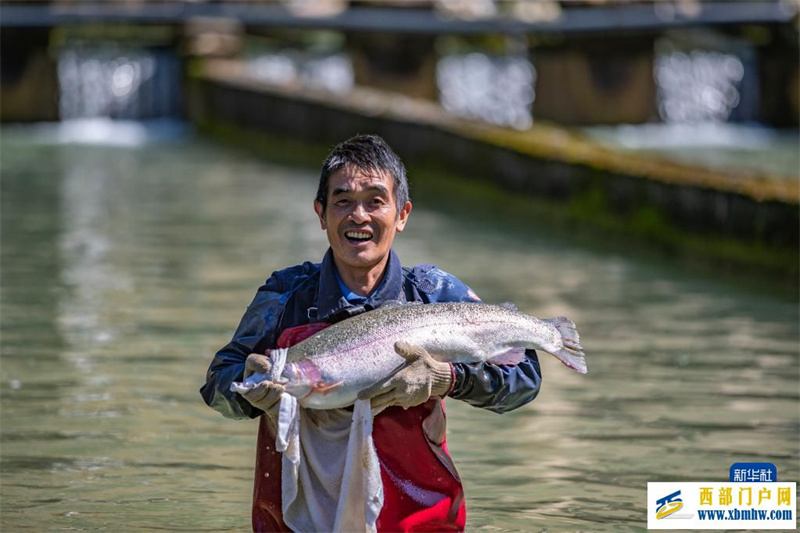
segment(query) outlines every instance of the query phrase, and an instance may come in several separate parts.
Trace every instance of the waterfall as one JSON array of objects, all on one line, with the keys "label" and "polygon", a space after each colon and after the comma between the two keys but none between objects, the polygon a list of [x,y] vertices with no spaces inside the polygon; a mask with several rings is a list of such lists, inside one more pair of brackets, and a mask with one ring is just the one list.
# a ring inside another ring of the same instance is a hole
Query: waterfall
[{"label": "waterfall", "polygon": [[709,43],[698,43],[688,49],[666,40],[657,46],[654,68],[654,76],[657,87],[658,109],[661,120],[668,123],[738,122],[752,121],[756,118],[758,110],[758,77],[756,55],[753,49],[741,43],[730,40],[716,39],[715,46],[708,46]]},{"label": "waterfall", "polygon": [[74,46],[61,49],[58,53],[59,105],[61,119],[97,117],[132,120],[181,116],[181,79],[179,62],[175,52],[167,48],[129,48],[98,46]]}]

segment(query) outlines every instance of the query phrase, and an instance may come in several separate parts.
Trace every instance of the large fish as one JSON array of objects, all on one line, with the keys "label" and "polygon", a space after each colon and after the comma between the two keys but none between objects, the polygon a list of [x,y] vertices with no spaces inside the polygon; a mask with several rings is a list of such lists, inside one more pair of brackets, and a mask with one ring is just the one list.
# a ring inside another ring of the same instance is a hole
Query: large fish
[{"label": "large fish", "polygon": [[232,386],[232,390],[244,391],[267,379],[283,384],[287,392],[298,398],[302,406],[315,409],[329,409],[345,407],[354,403],[360,391],[386,378],[405,366],[408,362],[394,350],[395,342],[399,340],[422,347],[439,361],[468,363],[488,361],[500,364],[516,364],[523,360],[525,348],[537,349],[552,354],[567,366],[580,373],[587,373],[584,355],[574,323],[567,318],[539,319],[520,312],[511,304],[493,305],[477,303],[398,304],[384,306],[335,324],[289,348],[285,355],[285,365],[280,376],[258,373]]}]

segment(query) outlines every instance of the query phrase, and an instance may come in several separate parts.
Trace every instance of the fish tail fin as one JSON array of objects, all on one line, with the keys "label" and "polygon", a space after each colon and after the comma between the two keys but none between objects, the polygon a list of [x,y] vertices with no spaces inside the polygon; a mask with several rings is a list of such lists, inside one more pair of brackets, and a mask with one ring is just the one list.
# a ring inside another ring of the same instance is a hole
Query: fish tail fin
[{"label": "fish tail fin", "polygon": [[570,368],[580,373],[584,374],[588,371],[583,350],[575,324],[569,319],[565,317],[558,317],[553,319],[545,320],[556,328],[562,338],[562,348],[552,354]]}]

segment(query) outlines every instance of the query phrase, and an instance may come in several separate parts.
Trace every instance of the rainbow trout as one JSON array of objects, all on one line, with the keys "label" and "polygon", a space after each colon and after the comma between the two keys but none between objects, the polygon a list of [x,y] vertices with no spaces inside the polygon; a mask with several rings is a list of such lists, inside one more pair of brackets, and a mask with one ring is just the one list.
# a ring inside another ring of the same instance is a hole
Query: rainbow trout
[{"label": "rainbow trout", "polygon": [[[525,348],[537,349],[552,354],[568,367],[580,373],[587,373],[585,358],[574,323],[567,318],[538,319],[518,311],[512,304],[492,305],[477,303],[401,304],[395,302],[335,324],[285,350],[285,364],[279,377],[261,373],[254,374],[241,383],[234,383],[230,389],[243,393],[264,380],[281,383],[289,394],[296,396],[303,407],[318,409],[340,408],[353,404],[359,392],[404,368],[409,363],[395,351],[394,344],[399,340],[422,347],[439,361],[468,363],[488,361],[497,364],[517,364],[523,360]],[[275,360],[277,350],[272,350],[270,359]]]}]

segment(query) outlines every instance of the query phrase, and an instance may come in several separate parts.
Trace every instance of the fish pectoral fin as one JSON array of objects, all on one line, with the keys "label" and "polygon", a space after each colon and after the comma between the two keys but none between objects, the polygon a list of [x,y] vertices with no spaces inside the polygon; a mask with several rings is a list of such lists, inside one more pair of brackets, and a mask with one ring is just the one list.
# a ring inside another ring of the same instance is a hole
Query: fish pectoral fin
[{"label": "fish pectoral fin", "polygon": [[344,381],[341,381],[330,383],[319,381],[312,386],[312,392],[314,392],[322,394],[326,394],[336,389],[342,385]]},{"label": "fish pectoral fin", "polygon": [[498,365],[516,365],[522,362],[525,358],[525,348],[521,347],[515,347],[497,353],[486,361]]},{"label": "fish pectoral fin", "polygon": [[359,391],[357,397],[361,400],[369,399],[376,395],[397,373],[409,366],[409,362],[407,361],[398,366],[389,373],[386,377]]}]

